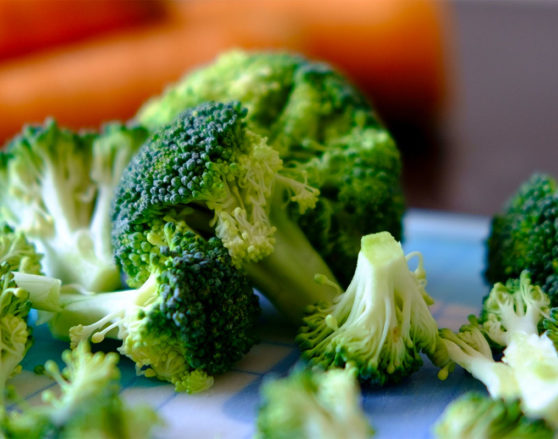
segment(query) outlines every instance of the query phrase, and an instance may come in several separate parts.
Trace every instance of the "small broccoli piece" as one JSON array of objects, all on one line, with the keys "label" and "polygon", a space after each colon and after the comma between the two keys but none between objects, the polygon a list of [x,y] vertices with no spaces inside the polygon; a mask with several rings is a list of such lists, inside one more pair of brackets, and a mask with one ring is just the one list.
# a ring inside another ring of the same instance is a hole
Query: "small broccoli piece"
[{"label": "small broccoli piece", "polygon": [[396,145],[365,98],[348,80],[325,63],[312,61],[290,53],[232,51],[222,55],[214,62],[185,76],[180,82],[170,87],[160,96],[149,101],[139,112],[137,119],[154,131],[168,124],[183,111],[207,101],[231,102],[238,101],[247,109],[246,124],[251,131],[267,138],[270,146],[277,150],[287,169],[302,183],[308,183],[320,190],[320,196],[315,208],[301,213],[294,209],[290,214],[299,224],[310,242],[328,264],[343,288],[350,282],[360,246],[360,237],[366,234],[387,230],[400,240],[404,200],[400,183],[401,162]]},{"label": "small broccoli piece", "polygon": [[[248,351],[255,342],[254,328],[259,315],[258,300],[244,275],[233,266],[228,252],[216,238],[205,240],[189,231],[184,224],[167,222],[159,239],[167,240],[160,248],[159,257],[151,258],[151,276],[138,289],[99,294],[88,294],[65,287],[58,288],[58,294],[53,294],[53,286],[49,278],[26,275],[17,277],[18,286],[29,289],[32,306],[52,311],[49,322],[52,333],[57,336],[70,339],[73,345],[90,337],[93,342],[100,342],[106,336],[122,340],[119,352],[135,361],[137,373],[171,382],[177,391],[198,392],[206,389],[214,383],[211,375],[225,372]],[[46,306],[34,301],[36,297],[45,302],[43,289],[47,291],[52,303]]]},{"label": "small broccoli piece", "polygon": [[548,338],[552,340],[554,344],[556,349],[558,350],[558,307],[553,307],[549,312],[547,316],[543,320],[543,327],[545,331]]},{"label": "small broccoli piece", "polygon": [[20,368],[19,364],[23,359],[32,342],[31,329],[27,324],[27,319],[31,305],[28,299],[28,292],[18,287],[14,279],[13,270],[34,274],[40,274],[40,256],[26,239],[23,233],[15,231],[5,224],[0,224],[0,333],[1,337],[0,352],[0,411],[4,410],[3,405],[6,381],[13,375],[19,372]]},{"label": "small broccoli piece", "polygon": [[493,399],[478,393],[470,392],[450,404],[434,427],[434,434],[437,439],[552,439],[554,435],[553,430],[546,425],[543,421],[530,419],[523,414],[518,401],[506,401],[499,399]]},{"label": "small broccoli piece", "polygon": [[[485,384],[493,398],[501,397],[507,400],[519,399],[523,412],[530,417],[543,419],[553,428],[558,427],[558,354],[552,341],[546,333],[539,334],[539,329],[547,315],[550,299],[539,287],[531,284],[528,272],[524,271],[518,279],[511,279],[504,285],[499,283],[494,286],[484,302],[480,321],[470,317],[473,324],[461,329],[458,336],[447,330],[442,330],[441,335],[451,359],[466,369],[476,378]],[[501,361],[494,361],[487,339],[504,350]],[[469,334],[466,338],[463,334]]]},{"label": "small broccoli piece", "polygon": [[142,128],[129,128],[116,124],[108,125],[101,134],[86,133],[78,134],[59,127],[52,119],[41,126],[28,126],[0,152],[0,219],[23,231],[43,255],[44,273],[70,283],[77,283],[88,289],[99,291],[117,288],[121,283],[119,271],[114,261],[110,238],[110,207],[115,188],[124,167],[146,137],[146,131]]},{"label": "small broccoli piece", "polygon": [[373,437],[374,432],[360,406],[360,393],[355,368],[348,367],[344,369],[335,369],[324,372],[316,370],[297,370],[285,378],[265,381],[261,390],[263,401],[258,412],[256,439],[309,438],[335,439],[340,438],[361,439]]},{"label": "small broccoli piece", "polygon": [[145,407],[128,408],[119,396],[119,371],[117,367],[118,355],[114,353],[90,352],[88,343],[82,342],[72,351],[64,351],[62,358],[67,366],[61,373],[55,361],[48,361],[45,365],[45,371],[59,384],[61,395],[57,396],[50,390],[44,391],[42,395],[45,404],[37,407],[24,407],[23,410],[10,412],[3,421],[2,430],[7,438],[20,439],[33,439],[52,438],[61,439],[82,438],[133,439],[150,437],[153,427],[161,421],[152,409]]},{"label": "small broccoli piece", "polygon": [[[494,360],[491,348],[481,329],[477,320],[471,316],[470,323],[461,327],[458,333],[453,333],[450,329],[440,329],[440,337],[447,351],[448,359],[438,375],[440,379],[445,379],[455,363],[467,370],[471,375],[482,382],[487,388],[491,396],[495,398],[504,398],[508,400],[516,399],[519,395],[518,387],[514,373],[509,365]],[[441,364],[436,363],[439,367]]]},{"label": "small broccoli piece", "polygon": [[504,282],[511,278],[519,277],[520,273],[526,268],[530,273],[534,284],[540,285],[545,293],[549,295],[553,306],[558,306],[558,190],[556,180],[549,175],[535,174],[521,186],[505,207],[504,211],[494,216],[492,220],[490,233],[487,244],[488,248],[486,278],[491,283]]},{"label": "small broccoli piece", "polygon": [[205,103],[180,115],[173,123],[154,134],[142,147],[124,173],[115,197],[113,220],[113,239],[116,259],[128,276],[130,286],[139,286],[150,274],[149,261],[157,250],[159,231],[171,215],[184,222],[197,233],[205,237],[216,236],[227,249],[234,265],[246,271],[254,284],[294,321],[299,321],[304,307],[326,297],[332,297],[334,291],[316,284],[313,279],[315,272],[333,276],[326,264],[314,249],[296,223],[289,218],[286,212],[288,205],[295,205],[302,211],[315,205],[318,190],[282,174],[282,162],[276,151],[266,144],[266,139],[249,130],[245,123],[246,111],[239,103]]},{"label": "small broccoli piece", "polygon": [[[389,382],[397,382],[419,368],[422,363],[420,351],[432,355],[437,349],[438,329],[428,307],[432,300],[424,289],[426,282],[421,256],[415,252],[406,258],[400,244],[387,231],[363,237],[354,277],[346,291],[338,296],[333,302],[323,302],[309,309],[296,339],[304,357],[312,363],[327,368],[342,366],[348,363],[354,364],[362,381],[383,385]],[[408,259],[419,255],[419,265],[414,272],[409,270]]]}]

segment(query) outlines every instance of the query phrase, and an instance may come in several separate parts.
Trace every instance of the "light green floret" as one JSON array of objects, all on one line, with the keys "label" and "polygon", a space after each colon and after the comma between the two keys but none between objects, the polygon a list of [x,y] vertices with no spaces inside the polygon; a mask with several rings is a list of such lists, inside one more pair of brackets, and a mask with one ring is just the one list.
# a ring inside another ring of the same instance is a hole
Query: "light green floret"
[{"label": "light green floret", "polygon": [[[470,316],[471,324],[462,328],[457,335],[448,330],[441,330],[441,337],[447,348],[449,359],[460,365],[486,385],[491,396],[503,398],[507,400],[519,399],[521,408],[526,415],[538,419],[543,419],[553,428],[558,428],[558,354],[552,340],[546,332],[538,333],[544,321],[549,319],[549,307],[550,299],[538,286],[532,285],[528,273],[523,271],[519,279],[511,279],[505,284],[496,284],[485,300],[480,321]],[[489,342],[503,349],[502,361],[494,361]],[[448,374],[442,369],[441,377]]]},{"label": "light green floret", "polygon": [[79,344],[73,351],[65,351],[61,356],[67,367],[61,372],[56,363],[50,359],[45,365],[45,371],[59,384],[60,396],[49,390],[42,392],[43,405],[30,407],[22,404],[19,409],[9,413],[2,422],[2,430],[10,439],[41,439],[45,438],[62,439],[86,438],[123,439],[148,439],[153,429],[160,421],[157,415],[151,408],[140,406],[132,408],[125,405],[119,395],[119,371],[117,367],[118,355],[114,353],[105,354],[101,352],[91,353],[87,342]]},{"label": "light green floret", "polygon": [[26,239],[23,233],[15,231],[5,224],[0,224],[0,364],[0,413],[4,411],[3,405],[6,381],[12,376],[18,373],[21,368],[20,364],[32,343],[31,328],[26,324],[31,305],[28,299],[28,292],[18,287],[14,279],[13,271],[17,271],[35,274],[40,273],[40,262],[41,256],[36,252],[34,247]]},{"label": "light green floret", "polygon": [[51,119],[41,126],[28,126],[0,152],[0,219],[23,231],[43,255],[43,267],[45,274],[62,279],[64,283],[77,283],[90,290],[101,291],[113,289],[120,285],[120,275],[113,259],[110,237],[110,207],[116,185],[124,168],[147,134],[144,129],[115,124],[107,125],[100,134],[86,133],[79,134],[60,127]]},{"label": "light green floret", "polygon": [[471,392],[451,403],[437,422],[434,428],[434,434],[437,439],[550,439],[554,437],[553,431],[544,422],[530,419],[523,414],[518,401],[505,401],[501,399],[494,399],[477,393]]},{"label": "light green floret", "polygon": [[258,413],[256,439],[309,439],[313,438],[332,439],[344,438],[351,439],[363,439],[372,437],[374,432],[360,406],[360,391],[356,377],[356,370],[350,366],[345,369],[336,369],[324,372],[320,371],[301,370],[293,372],[287,378],[267,381],[263,384],[262,395],[263,401]]},{"label": "light green floret", "polygon": [[312,363],[327,368],[342,366],[348,363],[355,364],[360,380],[382,385],[388,382],[396,382],[415,371],[422,363],[420,351],[432,356],[438,347],[438,329],[429,309],[432,300],[425,291],[426,280],[421,256],[415,272],[409,269],[408,260],[418,254],[412,253],[405,257],[401,246],[387,231],[363,237],[355,274],[348,288],[331,303],[324,302],[310,308],[296,339],[304,357]]}]

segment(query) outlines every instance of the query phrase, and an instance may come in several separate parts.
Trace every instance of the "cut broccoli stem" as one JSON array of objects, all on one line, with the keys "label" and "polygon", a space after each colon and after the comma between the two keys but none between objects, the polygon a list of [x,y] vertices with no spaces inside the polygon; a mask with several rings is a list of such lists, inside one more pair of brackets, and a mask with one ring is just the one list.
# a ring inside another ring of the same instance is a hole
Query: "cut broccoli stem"
[{"label": "cut broccoli stem", "polygon": [[305,311],[308,306],[321,302],[333,300],[341,290],[333,287],[329,284],[319,283],[314,280],[315,275],[321,275],[325,276],[334,282],[335,278],[328,266],[312,246],[305,235],[294,221],[289,218],[286,207],[273,204],[270,215],[272,224],[276,227],[275,237],[275,244],[273,253],[257,263],[251,263],[246,266],[247,273],[256,288],[262,290],[270,301],[294,324],[300,325]]}]

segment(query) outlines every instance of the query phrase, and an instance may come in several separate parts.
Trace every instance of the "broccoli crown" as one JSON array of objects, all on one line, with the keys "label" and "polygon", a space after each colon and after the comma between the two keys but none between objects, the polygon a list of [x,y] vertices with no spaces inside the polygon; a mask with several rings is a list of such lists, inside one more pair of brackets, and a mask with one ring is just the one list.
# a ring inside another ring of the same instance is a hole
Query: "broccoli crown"
[{"label": "broccoli crown", "polygon": [[436,424],[434,428],[435,437],[439,439],[474,439],[478,438],[491,439],[550,439],[554,437],[553,430],[542,421],[530,419],[524,415],[518,401],[505,401],[501,399],[494,399],[475,392],[469,392],[450,404]]},{"label": "broccoli crown", "polygon": [[422,363],[420,351],[433,355],[437,348],[438,328],[428,308],[431,301],[424,289],[426,281],[421,257],[416,271],[410,271],[407,260],[399,243],[387,231],[363,237],[355,274],[348,288],[331,303],[322,303],[310,308],[296,339],[304,357],[314,364],[329,368],[351,363],[356,366],[361,380],[381,385],[391,382],[396,382],[415,371]]},{"label": "broccoli crown", "polygon": [[503,212],[493,216],[490,233],[487,243],[487,267],[485,275],[489,283],[504,282],[510,278],[518,277],[525,268],[530,272],[533,283],[540,286],[550,297],[553,306],[558,305],[558,193],[556,180],[549,175],[535,174],[530,179],[523,183],[517,192],[509,201]]},{"label": "broccoli crown", "polygon": [[[86,295],[62,289],[55,300],[59,302],[60,311],[54,313],[49,323],[53,334],[71,339],[73,344],[90,337],[95,342],[101,341],[106,335],[122,340],[120,352],[135,361],[138,372],[174,383],[177,390],[192,392],[204,390],[212,384],[212,374],[225,372],[248,351],[255,342],[254,330],[259,314],[258,299],[244,275],[233,266],[228,252],[217,238],[205,239],[170,222],[164,226],[164,234],[167,240],[151,258],[151,275],[139,289],[109,293]],[[51,287],[44,280],[45,290]],[[41,283],[35,277],[32,284]],[[22,286],[26,280],[18,278]],[[35,306],[33,290],[31,300]]]},{"label": "broccoli crown", "polygon": [[502,348],[509,345],[514,334],[521,331],[527,334],[538,334],[538,327],[549,310],[550,299],[538,286],[531,284],[529,272],[523,271],[518,279],[509,279],[506,284],[496,283],[484,301],[480,321],[488,338]]},{"label": "broccoli crown", "polygon": [[60,397],[49,390],[43,392],[42,397],[46,404],[34,407],[25,407],[20,411],[13,411],[3,419],[2,431],[11,439],[29,439],[54,438],[67,439],[79,437],[101,437],[109,439],[117,439],[148,438],[154,425],[160,421],[152,409],[140,406],[132,408],[127,407],[119,396],[118,380],[120,375],[117,367],[118,357],[115,353],[106,354],[99,352],[92,354],[87,343],[83,342],[72,351],[64,351],[62,358],[67,366],[61,373],[55,361],[50,361],[45,364],[46,371],[60,386]]},{"label": "broccoli crown", "polygon": [[145,129],[114,124],[108,125],[101,134],[76,133],[58,126],[54,120],[48,120],[43,126],[28,126],[8,144],[6,150],[0,153],[0,185],[3,189],[0,194],[0,219],[21,229],[44,255],[43,262],[45,274],[62,279],[66,283],[78,283],[86,288],[100,291],[113,289],[120,285],[120,273],[113,260],[110,236],[110,206],[115,187],[123,169],[146,135]]},{"label": "broccoli crown", "polygon": [[398,240],[401,234],[401,219],[404,208],[404,201],[399,181],[401,164],[398,150],[390,135],[381,125],[372,108],[360,92],[344,77],[326,64],[312,61],[287,53],[232,51],[221,56],[213,63],[186,76],[177,84],[167,89],[162,96],[151,100],[140,111],[137,119],[154,131],[170,122],[181,112],[207,101],[240,101],[248,110],[246,122],[250,130],[267,138],[270,145],[277,150],[292,176],[319,189],[321,194],[316,208],[301,214],[293,210],[293,215],[306,233],[311,243],[333,269],[336,278],[345,286],[350,281],[360,245],[360,236],[388,229]]},{"label": "broccoli crown", "polygon": [[374,432],[360,406],[360,392],[354,369],[349,368],[326,371],[296,370],[286,378],[266,381],[261,390],[263,401],[258,412],[256,439],[313,438],[318,437],[326,439],[342,438],[359,439],[370,438]]},{"label": "broccoli crown", "polygon": [[286,198],[290,198],[303,208],[313,206],[318,192],[286,177],[280,179],[277,173],[283,166],[278,154],[265,143],[265,139],[247,130],[244,121],[246,110],[236,102],[224,104],[210,102],[201,105],[182,114],[171,124],[152,136],[140,150],[124,173],[115,198],[113,220],[113,236],[116,258],[127,273],[134,275],[134,262],[130,260],[128,242],[136,246],[138,236],[145,233],[158,218],[167,214],[169,209],[181,209],[184,215],[182,219],[202,233],[208,233],[212,227],[230,253],[234,264],[240,267],[248,261],[257,261],[273,252],[275,227],[269,221],[272,189],[280,185]]},{"label": "broccoli crown", "polygon": [[543,328],[547,334],[548,338],[552,340],[558,352],[558,308],[554,307],[549,311],[548,315],[544,318],[542,322],[543,324]]}]

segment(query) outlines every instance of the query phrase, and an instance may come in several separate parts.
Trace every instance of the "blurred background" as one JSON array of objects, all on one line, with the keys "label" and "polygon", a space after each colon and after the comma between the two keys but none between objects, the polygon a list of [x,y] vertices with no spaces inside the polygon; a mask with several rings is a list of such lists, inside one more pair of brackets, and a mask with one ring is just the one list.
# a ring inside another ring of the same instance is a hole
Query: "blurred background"
[{"label": "blurred background", "polygon": [[548,0],[185,0],[180,2],[117,0],[0,0],[0,142],[4,143],[26,123],[43,121],[47,116],[54,116],[61,124],[76,128],[93,128],[108,120],[132,118],[141,103],[192,68],[212,60],[219,53],[230,48],[267,49],[280,47],[330,62],[351,77],[368,95],[397,140],[404,158],[404,185],[410,206],[488,215],[495,212],[523,180],[536,170],[558,175],[558,13],[558,1]]}]

